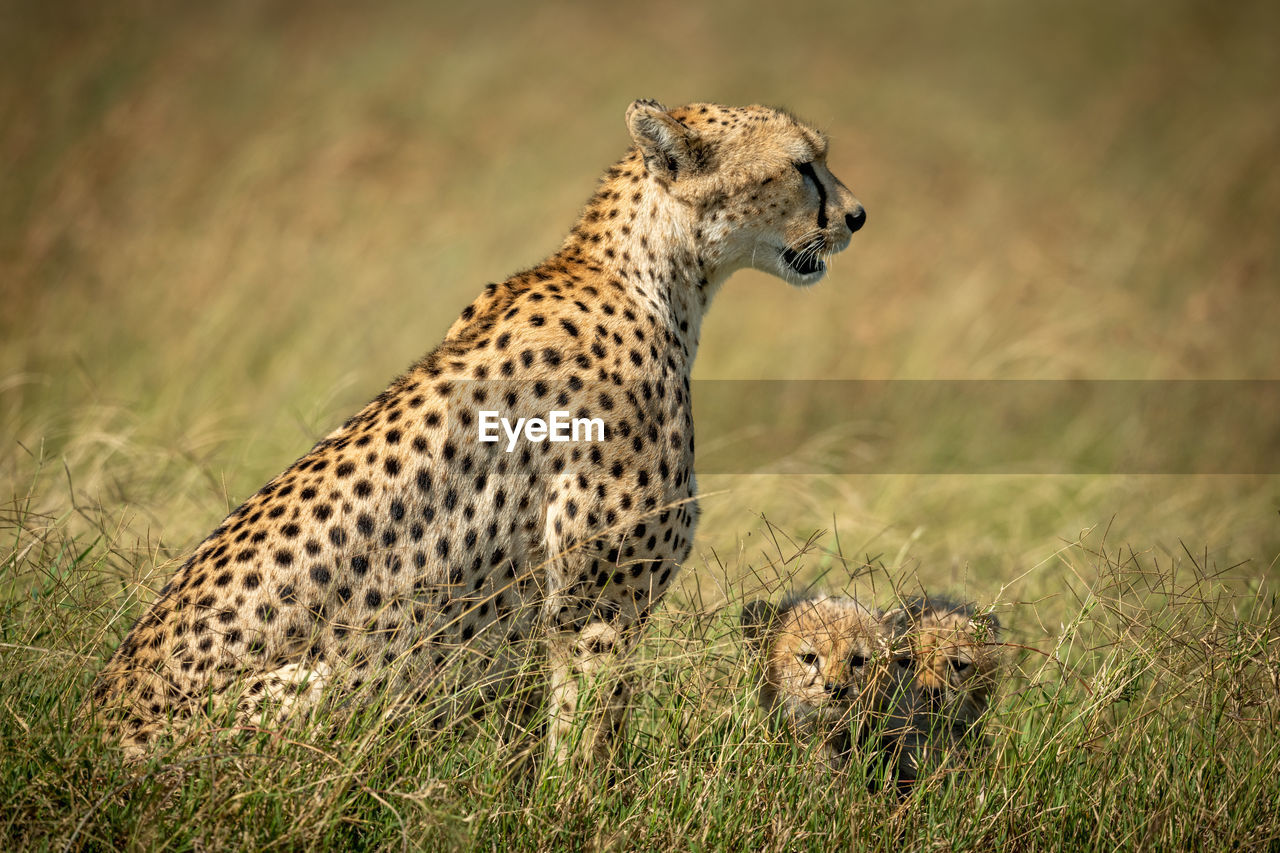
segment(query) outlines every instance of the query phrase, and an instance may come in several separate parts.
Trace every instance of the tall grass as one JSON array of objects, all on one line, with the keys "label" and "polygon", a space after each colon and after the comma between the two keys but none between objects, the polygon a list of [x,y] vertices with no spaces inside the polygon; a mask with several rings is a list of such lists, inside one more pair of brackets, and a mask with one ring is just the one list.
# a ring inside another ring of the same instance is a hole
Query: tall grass
[{"label": "tall grass", "polygon": [[[494,715],[444,729],[370,708],[328,714],[316,723],[217,737],[158,752],[142,767],[129,766],[72,718],[106,643],[99,626],[120,607],[120,594],[95,582],[112,558],[104,540],[85,546],[54,534],[9,562],[10,578],[40,580],[40,592],[8,600],[3,654],[7,673],[0,695],[5,833],[12,847],[357,847],[544,849],[824,848],[852,845],[878,850],[923,847],[1266,848],[1280,842],[1280,734],[1280,616],[1270,593],[1227,591],[1239,578],[1189,552],[1171,562],[1114,546],[1098,534],[1064,546],[1058,557],[1076,577],[1053,608],[997,599],[992,603],[1013,628],[1007,647],[1009,674],[991,719],[992,748],[964,769],[926,780],[904,799],[868,791],[863,768],[826,772],[800,745],[774,733],[754,706],[755,666],[739,642],[737,603],[761,591],[751,578],[802,586],[801,567],[832,561],[857,578],[851,589],[866,599],[910,592],[917,580],[880,562],[859,563],[841,555],[835,530],[797,543],[764,520],[757,531],[769,545],[733,566],[715,563],[706,569],[725,581],[723,600],[710,600],[691,582],[671,594],[633,665],[636,695],[628,738],[611,766],[563,770],[541,763],[537,737],[513,737]],[[1059,612],[1057,625],[1036,626],[1032,613]]]},{"label": "tall grass", "polygon": [[[639,649],[631,731],[614,767],[557,773],[528,758],[537,746],[484,717],[467,731],[403,724],[373,708],[306,727],[213,739],[129,767],[72,718],[95,672],[178,562],[223,515],[430,347],[482,285],[539,259],[557,244],[599,173],[626,145],[620,114],[632,97],[786,104],[830,133],[832,168],[866,203],[870,222],[822,285],[804,294],[752,273],[729,283],[705,325],[697,376],[708,379],[1275,379],[1280,210],[1278,12],[1270,3],[1087,3],[1058,8],[999,0],[925,9],[901,5],[660,3],[637,9],[563,4],[387,5],[375,11],[339,4],[0,4],[0,559],[0,842],[6,849],[343,847],[608,848],[1274,848],[1280,844],[1280,670],[1275,603],[1280,482],[1272,471],[1223,476],[990,473],[842,473],[865,437],[912,426],[871,418],[815,436],[772,474],[707,474],[696,550]],[[926,589],[992,604],[1009,628],[1009,677],[991,719],[992,749],[971,772],[928,782],[904,800],[866,792],[860,774],[822,776],[796,745],[772,734],[753,705],[755,673],[734,626],[742,601],[802,589],[844,590],[879,604]],[[750,403],[697,410],[699,448],[730,447]],[[1230,410],[1204,427],[1234,436],[1229,423],[1266,413]],[[1040,418],[1046,445],[1081,425],[1064,411],[1061,431]],[[1196,459],[1199,438],[1187,430],[1185,458]]]}]

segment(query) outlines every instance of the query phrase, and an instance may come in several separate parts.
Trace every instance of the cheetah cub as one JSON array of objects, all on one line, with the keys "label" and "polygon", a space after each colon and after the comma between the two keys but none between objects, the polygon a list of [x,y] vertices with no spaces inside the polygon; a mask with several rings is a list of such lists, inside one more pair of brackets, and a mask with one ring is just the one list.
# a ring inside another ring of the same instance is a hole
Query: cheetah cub
[{"label": "cheetah cub", "polygon": [[897,772],[900,779],[912,781],[927,771],[950,761],[985,743],[982,732],[984,720],[1001,677],[1000,624],[994,614],[979,613],[973,605],[928,597],[915,599],[886,616],[905,628],[915,666],[910,732],[902,737],[902,750]]},{"label": "cheetah cub", "polygon": [[759,702],[776,724],[789,730],[803,743],[813,746],[817,757],[831,768],[841,766],[856,754],[868,759],[879,757],[882,747],[902,722],[909,701],[911,662],[902,645],[898,622],[885,619],[852,598],[820,596],[777,605],[757,600],[744,607],[742,625],[748,642],[761,653],[764,679],[759,689]]},{"label": "cheetah cub", "polygon": [[[361,410],[233,511],[189,556],[127,635],[99,677],[93,696],[110,737],[139,752],[159,736],[206,732],[231,718],[236,727],[274,727],[327,697],[390,696],[399,704],[428,700],[460,670],[473,673],[481,708],[522,657],[508,650],[537,646],[548,670],[548,741],[555,761],[605,754],[622,724],[629,698],[621,663],[691,549],[697,518],[690,380],[704,315],[717,291],[736,270],[754,266],[799,287],[815,284],[866,219],[862,206],[828,168],[826,137],[787,113],[760,106],[733,108],[704,103],[669,109],[653,101],[634,101],[625,114],[632,146],[606,174],[558,252],[524,272],[488,286],[448,329],[444,341]],[[555,415],[588,422],[591,441],[555,437]],[[492,427],[516,424],[509,439]]]}]

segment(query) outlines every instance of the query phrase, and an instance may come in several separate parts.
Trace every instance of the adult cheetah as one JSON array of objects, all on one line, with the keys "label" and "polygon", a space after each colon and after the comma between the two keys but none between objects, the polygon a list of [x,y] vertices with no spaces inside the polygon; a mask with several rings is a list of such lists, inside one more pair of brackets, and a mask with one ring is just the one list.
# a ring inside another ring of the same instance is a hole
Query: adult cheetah
[{"label": "adult cheetah", "polygon": [[[363,409],[232,512],[175,573],[108,662],[93,693],[111,737],[135,755],[161,734],[207,728],[220,713],[245,726],[314,706],[317,697],[375,690],[411,700],[439,683],[446,668],[468,660],[481,680],[505,672],[504,650],[523,639],[541,641],[550,667],[548,740],[554,760],[603,753],[622,722],[629,694],[622,675],[578,709],[583,683],[623,655],[690,550],[696,519],[690,379],[703,316],[719,287],[735,270],[753,266],[797,286],[813,285],[825,274],[824,257],[844,249],[865,220],[864,208],[827,168],[825,137],[781,110],[699,104],[672,109],[641,99],[625,112],[634,147],[608,172],[560,249],[541,264],[486,288],[449,329],[443,342]],[[479,413],[493,410],[510,420],[545,417],[551,409],[605,421],[606,437],[596,443],[537,442],[529,431],[514,445],[478,440]],[[571,748],[573,727],[581,727],[582,752]]]}]

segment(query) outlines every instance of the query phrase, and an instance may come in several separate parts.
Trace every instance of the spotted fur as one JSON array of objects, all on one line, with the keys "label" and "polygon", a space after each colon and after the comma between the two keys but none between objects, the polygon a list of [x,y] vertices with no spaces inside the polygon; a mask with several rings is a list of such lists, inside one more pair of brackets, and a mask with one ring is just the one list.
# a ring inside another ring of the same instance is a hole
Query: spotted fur
[{"label": "spotted fur", "polygon": [[[802,287],[825,274],[824,258],[843,249],[866,218],[861,206],[827,168],[824,136],[781,110],[696,104],[669,111],[653,101],[636,101],[625,116],[634,145],[605,177],[560,249],[541,264],[487,287],[447,331],[444,341],[359,412],[233,511],[177,570],[101,672],[94,695],[111,735],[136,752],[160,735],[210,726],[210,715],[231,715],[239,725],[272,724],[315,706],[319,695],[421,697],[458,664],[485,685],[502,683],[520,658],[509,651],[527,640],[540,644],[550,665],[549,736],[555,758],[571,757],[570,734],[581,737],[588,755],[603,752],[622,723],[628,692],[622,680],[597,692],[606,698],[579,711],[584,685],[607,679],[690,552],[697,516],[690,378],[703,317],[717,289],[735,270],[753,266]],[[480,443],[477,413],[497,409],[510,418],[544,416],[553,408],[605,419],[607,440],[592,444]]]}]

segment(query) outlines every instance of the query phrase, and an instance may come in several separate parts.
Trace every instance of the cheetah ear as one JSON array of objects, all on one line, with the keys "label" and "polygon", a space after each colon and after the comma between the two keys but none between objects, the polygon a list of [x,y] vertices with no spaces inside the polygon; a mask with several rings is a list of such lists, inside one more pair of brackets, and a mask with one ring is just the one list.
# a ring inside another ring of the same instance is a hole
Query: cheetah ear
[{"label": "cheetah ear", "polygon": [[904,607],[899,607],[887,611],[881,612],[879,616],[881,623],[891,630],[897,633],[906,632],[910,627],[911,621],[911,615],[908,609]]},{"label": "cheetah ear", "polygon": [[636,100],[627,109],[626,120],[629,131],[644,160],[647,171],[656,178],[674,182],[682,174],[694,171],[701,162],[699,141],[696,132],[672,117],[662,104],[651,100]]},{"label": "cheetah ear", "polygon": [[778,605],[763,599],[757,599],[744,605],[741,616],[741,624],[745,638],[750,644],[757,644],[761,642],[777,619],[780,613]]}]

